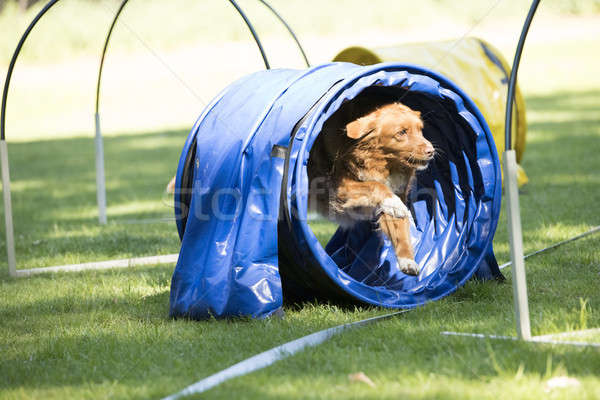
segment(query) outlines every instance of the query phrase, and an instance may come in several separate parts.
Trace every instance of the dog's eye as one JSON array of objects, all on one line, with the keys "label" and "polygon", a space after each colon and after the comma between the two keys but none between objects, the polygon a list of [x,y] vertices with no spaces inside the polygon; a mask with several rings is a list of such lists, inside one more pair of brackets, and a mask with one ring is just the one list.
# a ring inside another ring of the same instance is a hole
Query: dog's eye
[{"label": "dog's eye", "polygon": [[405,129],[401,129],[403,130],[398,131],[396,134],[397,137],[401,137],[407,134],[407,130]]}]

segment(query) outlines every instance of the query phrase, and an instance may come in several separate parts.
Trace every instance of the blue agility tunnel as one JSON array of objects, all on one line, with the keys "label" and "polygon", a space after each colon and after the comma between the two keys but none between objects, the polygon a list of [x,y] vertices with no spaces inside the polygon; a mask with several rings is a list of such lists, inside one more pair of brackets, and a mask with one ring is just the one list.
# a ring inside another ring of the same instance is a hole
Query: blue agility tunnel
[{"label": "blue agility tunnel", "polygon": [[[485,120],[467,95],[446,78],[419,66],[386,63],[362,67],[347,63],[333,63],[302,70],[281,69],[258,72],[231,84],[206,107],[190,133],[182,152],[176,178],[175,210],[178,230],[182,243],[178,262],[173,275],[170,299],[171,316],[198,319],[243,316],[266,317],[280,310],[285,300],[290,302],[317,299],[345,303],[358,303],[395,308],[411,308],[439,299],[453,292],[474,275],[482,279],[501,278],[492,249],[492,241],[500,211],[501,193],[500,167],[494,141]],[[358,224],[351,230],[338,230],[323,248],[307,222],[308,179],[306,169],[311,147],[326,120],[342,105],[366,93],[376,93],[420,111],[425,122],[424,134],[441,152],[427,169],[419,173],[411,204],[414,222],[411,230],[417,263],[422,267],[419,276],[408,276],[399,271],[390,242],[369,223]]]}]

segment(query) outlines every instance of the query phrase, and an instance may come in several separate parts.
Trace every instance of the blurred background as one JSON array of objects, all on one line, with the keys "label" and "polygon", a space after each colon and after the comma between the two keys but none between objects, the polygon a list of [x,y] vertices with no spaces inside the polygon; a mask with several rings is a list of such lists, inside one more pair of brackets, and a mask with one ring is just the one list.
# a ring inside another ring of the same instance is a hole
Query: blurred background
[{"label": "blurred background", "polygon": [[[105,65],[101,104],[104,132],[109,133],[129,133],[160,129],[190,127],[206,102],[225,86],[241,76],[264,68],[260,55],[243,21],[227,0],[133,0],[128,3],[114,31]],[[10,141],[92,135],[95,86],[100,53],[110,23],[120,0],[62,0],[40,22],[28,40],[21,56],[12,81],[7,125]],[[272,4],[295,30],[312,64],[330,61],[337,52],[350,45],[377,47],[401,43],[460,38],[465,34],[484,38],[500,49],[511,62],[522,23],[529,4],[527,0],[495,0],[477,1],[424,0],[419,2],[374,0],[367,3],[363,1],[271,0]],[[598,50],[600,34],[600,0],[544,0],[528,39],[519,82],[526,94],[544,93],[576,87],[600,87],[600,62],[594,53]],[[302,57],[284,28],[262,4],[254,0],[240,0],[239,4],[247,13],[263,41],[273,67],[303,67]],[[3,77],[20,35],[44,2],[21,0],[1,0],[0,5],[0,72]]]}]

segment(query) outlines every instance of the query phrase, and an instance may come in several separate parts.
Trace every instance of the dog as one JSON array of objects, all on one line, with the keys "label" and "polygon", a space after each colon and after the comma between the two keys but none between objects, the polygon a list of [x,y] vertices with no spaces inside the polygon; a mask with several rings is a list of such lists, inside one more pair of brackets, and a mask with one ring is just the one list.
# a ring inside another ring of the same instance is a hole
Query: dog
[{"label": "dog", "polygon": [[165,188],[165,192],[169,194],[174,194],[175,192],[176,178],[174,175]]},{"label": "dog", "polygon": [[380,229],[392,242],[400,270],[408,275],[418,275],[419,269],[414,259],[414,254],[410,240],[410,211],[406,205],[411,184],[417,171],[426,169],[435,155],[435,148],[422,134],[424,125],[419,112],[396,101],[376,108],[364,114],[364,106],[347,104],[346,109],[341,108],[324,125],[310,152],[307,168],[309,183],[309,206],[325,217],[337,223],[344,229],[350,228],[359,221],[376,221]]}]

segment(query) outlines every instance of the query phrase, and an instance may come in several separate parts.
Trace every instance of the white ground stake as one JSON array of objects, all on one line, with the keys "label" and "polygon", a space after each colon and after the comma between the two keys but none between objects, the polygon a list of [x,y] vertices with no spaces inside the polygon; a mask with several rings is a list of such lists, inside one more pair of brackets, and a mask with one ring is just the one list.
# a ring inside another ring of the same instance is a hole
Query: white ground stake
[{"label": "white ground stake", "polygon": [[525,271],[520,213],[518,191],[516,154],[514,150],[506,150],[503,155],[504,173],[504,183],[506,194],[509,238],[513,277],[513,290],[516,324],[518,337],[523,340],[531,340],[530,324],[527,291]]},{"label": "white ground stake", "polygon": [[97,191],[98,215],[100,224],[107,224],[106,200],[105,177],[104,162],[103,139],[101,133],[99,113],[95,113],[95,139],[96,161],[96,175]]},{"label": "white ground stake", "polygon": [[[511,261],[513,272],[513,284],[515,316],[517,327],[518,339],[533,342],[560,344],[569,344],[579,346],[600,347],[600,343],[562,342],[558,343],[544,336],[531,337],[525,272],[522,239],[517,180],[517,168],[515,152],[511,148],[512,110],[516,88],[517,73],[526,37],[540,0],[533,0],[523,27],[518,43],[510,75],[505,118],[505,151],[503,156],[504,176],[504,184],[507,204]],[[501,339],[515,340],[515,338],[502,336],[451,332],[442,332],[443,335],[456,335],[479,338]],[[571,239],[557,243],[551,246],[528,255],[527,257],[537,254],[594,233],[598,230],[595,228],[590,231]],[[506,267],[508,263],[501,267]]]},{"label": "white ground stake", "polygon": [[13,221],[11,199],[9,166],[6,140],[0,140],[0,161],[2,169],[3,198],[4,202],[4,213],[6,232],[6,240],[9,274],[12,276],[16,276],[16,264],[15,249],[14,236]]},{"label": "white ground stake", "polygon": [[[504,184],[507,203],[507,210],[510,246],[511,262],[500,267],[504,268],[512,264],[514,306],[518,337],[457,332],[442,331],[441,335],[452,336],[461,336],[482,339],[515,340],[519,339],[531,342],[555,345],[567,345],[594,348],[600,348],[600,343],[596,343],[556,340],[557,338],[567,336],[575,336],[579,334],[596,333],[598,329],[579,331],[537,336],[531,337],[527,292],[521,226],[518,194],[516,154],[514,150],[506,150],[503,156]],[[528,257],[587,236],[598,231],[600,227],[595,227],[588,232],[558,243],[528,255]]]}]

